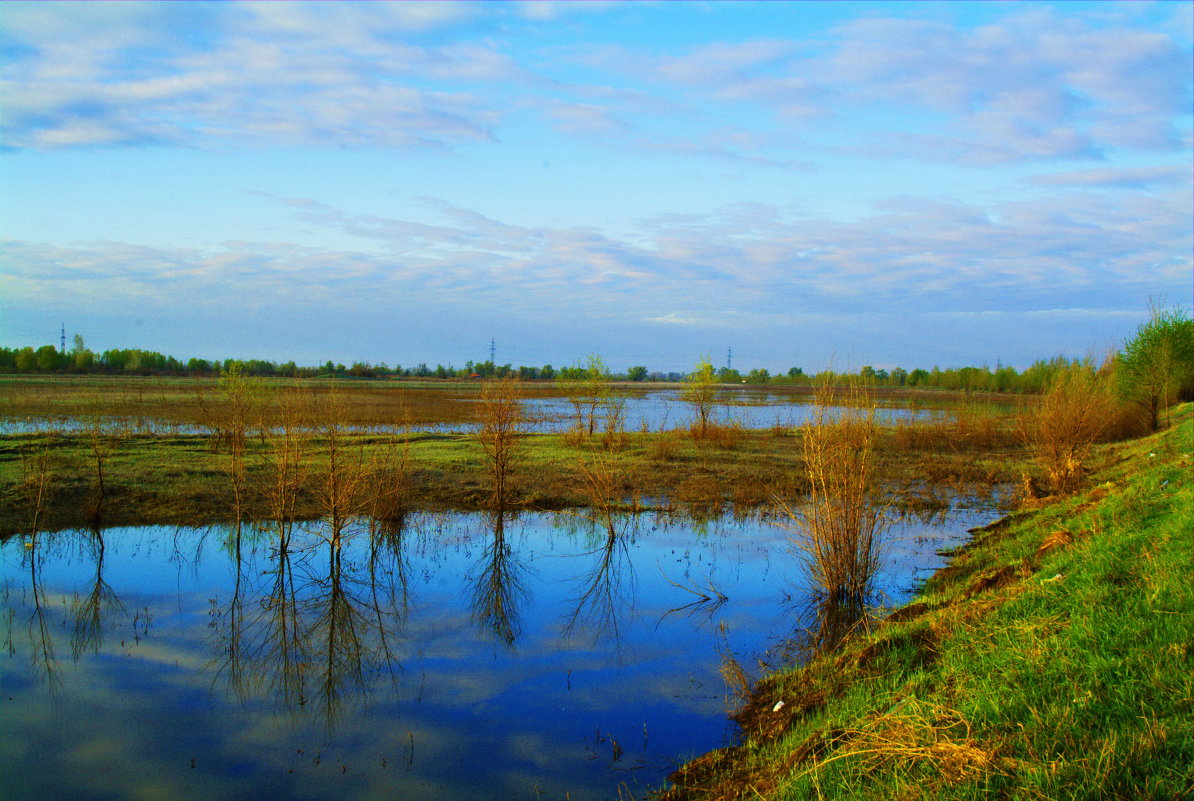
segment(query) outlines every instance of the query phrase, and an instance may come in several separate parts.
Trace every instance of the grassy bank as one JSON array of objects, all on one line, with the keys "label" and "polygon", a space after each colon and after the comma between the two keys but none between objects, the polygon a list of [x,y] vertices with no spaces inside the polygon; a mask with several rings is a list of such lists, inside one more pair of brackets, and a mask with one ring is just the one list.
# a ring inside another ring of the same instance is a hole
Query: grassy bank
[{"label": "grassy bank", "polygon": [[1194,512],[1191,409],[1187,403],[1167,431],[1133,442],[1102,446],[1096,470],[1077,493],[1037,501],[982,531],[928,582],[917,601],[852,636],[840,649],[814,655],[804,666],[763,677],[735,717],[741,728],[741,743],[696,758],[674,773],[661,799],[1012,799],[1189,799],[1194,783]]}]

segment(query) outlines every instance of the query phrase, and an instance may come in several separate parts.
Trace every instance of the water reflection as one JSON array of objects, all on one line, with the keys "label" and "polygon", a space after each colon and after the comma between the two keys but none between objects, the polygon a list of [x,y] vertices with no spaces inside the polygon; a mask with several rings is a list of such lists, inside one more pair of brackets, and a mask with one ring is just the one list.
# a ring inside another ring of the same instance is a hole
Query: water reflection
[{"label": "water reflection", "polygon": [[[793,575],[784,535],[763,522],[723,518],[703,523],[618,515],[410,515],[387,523],[357,518],[342,525],[338,548],[328,526],[318,523],[175,530],[130,528],[62,533],[0,543],[10,658],[3,665],[6,701],[0,705],[0,772],[15,796],[36,798],[131,797],[142,791],[74,759],[79,753],[128,754],[131,775],[151,775],[175,798],[235,797],[534,797],[608,798],[626,781],[637,796],[659,783],[681,756],[719,746],[727,734],[721,669],[727,652],[748,666],[802,622],[786,658],[797,658],[838,641],[858,610],[795,607],[783,600]],[[725,599],[694,606],[693,590]],[[974,517],[950,521],[959,530],[979,523]]]},{"label": "water reflection", "polygon": [[571,636],[581,629],[590,629],[595,639],[605,636],[611,637],[616,646],[621,644],[620,617],[634,608],[635,576],[630,547],[639,518],[627,516],[616,517],[607,513],[595,521],[594,530],[601,535],[599,546],[577,558],[592,559],[589,568],[574,578],[572,582],[576,588],[573,596],[575,605],[565,625],[565,635]]},{"label": "water reflection", "polygon": [[[209,624],[217,657],[212,665],[215,686],[224,687],[244,704],[257,698],[268,699],[274,708],[293,716],[308,708],[313,709],[329,732],[334,731],[346,701],[365,704],[375,676],[388,675],[394,680],[402,668],[394,653],[406,608],[406,573],[402,556],[403,533],[400,527],[372,524],[362,531],[342,524],[338,533],[315,525],[294,548],[288,535],[279,537],[276,530],[244,530],[240,525],[228,528],[224,545],[232,564],[231,594],[227,603],[213,605]],[[364,559],[345,554],[344,537],[369,537]]]},{"label": "water reflection", "polygon": [[508,647],[512,647],[520,634],[520,612],[522,605],[529,600],[529,590],[526,580],[526,568],[516,559],[514,549],[507,539],[505,527],[506,514],[500,509],[492,515],[492,539],[486,544],[481,559],[474,565],[467,578],[471,586],[472,617],[483,628]]},{"label": "water reflection", "polygon": [[46,684],[52,693],[58,689],[59,679],[56,673],[57,664],[48,616],[49,601],[41,574],[42,565],[48,554],[40,546],[47,540],[47,536],[34,533],[27,542],[27,551],[26,556],[29,573],[29,585],[32,603],[32,608],[27,627],[30,646],[31,661],[37,673],[44,677]]},{"label": "water reflection", "polygon": [[83,541],[83,546],[89,553],[94,563],[94,573],[88,593],[75,596],[73,607],[73,624],[71,640],[71,652],[76,661],[85,653],[98,653],[102,643],[105,615],[127,615],[124,607],[113,588],[104,580],[105,537],[102,531],[96,526]]}]

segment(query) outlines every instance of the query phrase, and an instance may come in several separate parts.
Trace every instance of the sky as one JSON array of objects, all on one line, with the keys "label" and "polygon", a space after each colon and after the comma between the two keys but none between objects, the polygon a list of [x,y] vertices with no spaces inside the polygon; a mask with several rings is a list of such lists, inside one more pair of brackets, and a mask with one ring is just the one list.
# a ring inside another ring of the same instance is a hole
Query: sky
[{"label": "sky", "polygon": [[0,346],[40,346],[79,333],[91,350],[137,347],[185,357],[456,365],[488,359],[492,342],[498,363],[566,366],[599,354],[610,367],[687,371],[703,356],[744,369],[1027,365],[1058,354],[1100,357],[1132,334],[1154,301],[1190,309],[1192,285],[1192,2],[1059,3],[640,2],[4,3],[0,9]]}]

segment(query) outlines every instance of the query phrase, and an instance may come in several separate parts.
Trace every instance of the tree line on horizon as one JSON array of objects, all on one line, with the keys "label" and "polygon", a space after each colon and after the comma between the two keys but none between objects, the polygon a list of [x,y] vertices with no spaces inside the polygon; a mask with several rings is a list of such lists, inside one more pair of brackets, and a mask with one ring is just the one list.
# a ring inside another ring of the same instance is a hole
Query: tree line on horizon
[{"label": "tree line on horizon", "polygon": [[[424,379],[515,378],[528,381],[561,381],[585,379],[593,368],[592,364],[558,367],[497,364],[491,361],[468,361],[462,369],[451,365],[420,363],[412,367],[356,362],[350,365],[329,361],[317,366],[301,366],[292,360],[282,363],[258,359],[205,359],[193,357],[185,361],[154,351],[135,349],[109,349],[97,354],[86,347],[82,337],[76,334],[69,350],[51,346],[14,348],[0,347],[0,374],[68,374],[215,377],[233,370],[250,376],[291,378]],[[873,386],[923,388],[1002,393],[1032,393],[1042,391],[1058,373],[1083,360],[1059,356],[1037,361],[1021,372],[1010,366],[972,366],[907,370],[899,366],[890,370],[865,365],[856,372],[825,371],[807,375],[801,367],[792,367],[785,373],[771,374],[767,369],[755,368],[744,373],[725,366],[715,369],[718,384],[810,384],[828,379],[859,376]],[[686,373],[650,371],[645,365],[630,366],[623,374],[607,370],[598,360],[605,379],[638,382],[677,382],[689,379]]]}]

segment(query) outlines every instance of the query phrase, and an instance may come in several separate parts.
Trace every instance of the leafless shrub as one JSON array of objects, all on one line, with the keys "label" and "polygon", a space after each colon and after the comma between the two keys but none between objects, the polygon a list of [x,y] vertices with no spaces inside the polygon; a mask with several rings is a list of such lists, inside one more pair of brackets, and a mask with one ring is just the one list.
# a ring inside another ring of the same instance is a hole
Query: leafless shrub
[{"label": "leafless shrub", "polygon": [[521,457],[526,438],[529,433],[529,425],[521,404],[523,394],[520,384],[513,380],[486,381],[482,388],[478,409],[479,426],[472,437],[480,446],[486,458],[488,471],[492,480],[492,501],[496,509],[504,508],[509,499],[514,471]]},{"label": "leafless shrub", "polygon": [[262,412],[265,396],[262,382],[245,374],[238,364],[233,363],[221,376],[217,383],[220,408],[214,422],[218,445],[213,445],[213,451],[222,448],[228,455],[229,480],[233,495],[233,515],[238,522],[243,518],[248,499],[248,490],[245,455],[250,432],[256,426],[264,437],[265,428],[262,422]]},{"label": "leafless shrub", "polygon": [[806,502],[796,508],[780,502],[792,524],[793,542],[807,557],[807,567],[812,584],[828,598],[844,599],[865,597],[881,565],[890,501],[883,498],[878,489],[876,444],[879,434],[873,398],[861,384],[846,388],[846,397],[839,399],[837,387],[826,381],[815,390],[813,415],[801,428],[803,453],[809,492]]},{"label": "leafless shrub", "polygon": [[321,441],[323,451],[327,458],[326,469],[318,486],[317,492],[326,518],[330,526],[330,539],[334,546],[339,546],[345,524],[353,517],[361,513],[367,501],[366,489],[369,483],[369,474],[363,450],[359,445],[354,447],[350,444],[346,424],[346,402],[343,395],[336,391],[330,391],[318,398],[315,404],[314,430]]},{"label": "leafless shrub", "polygon": [[278,528],[279,548],[284,551],[288,546],[290,533],[295,520],[299,493],[306,479],[306,456],[310,448],[309,419],[311,402],[308,395],[298,390],[291,390],[279,396],[276,403],[276,424],[262,430],[266,440],[265,459],[269,468],[265,482],[264,493],[270,518]]},{"label": "leafless shrub", "polygon": [[52,495],[58,466],[53,449],[59,434],[51,431],[21,450],[20,457],[21,477],[19,487],[19,492],[28,509],[28,535],[34,539],[42,526],[45,513],[52,504]]},{"label": "leafless shrub", "polygon": [[1087,363],[1075,365],[1059,372],[1045,393],[1034,403],[1022,410],[1019,422],[1019,434],[1054,491],[1069,492],[1076,488],[1086,470],[1085,464],[1094,444],[1100,440],[1109,419],[1113,417],[1117,405],[1110,388]]},{"label": "leafless shrub", "polygon": [[94,480],[86,511],[86,517],[94,525],[98,526],[102,518],[107,489],[105,469],[109,460],[128,436],[128,431],[123,419],[109,414],[99,396],[92,398],[89,403],[91,413],[83,418],[83,433],[89,451],[94,472]]}]

